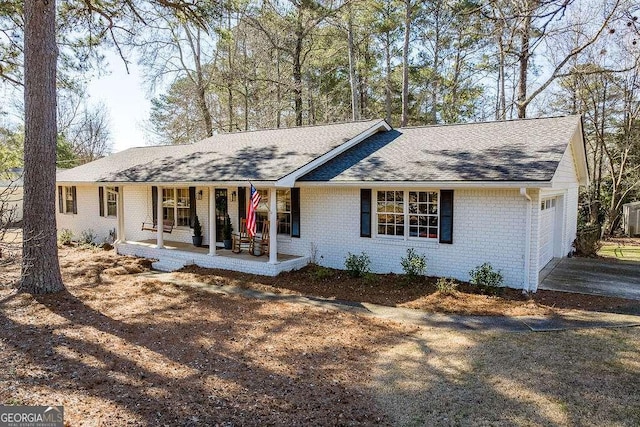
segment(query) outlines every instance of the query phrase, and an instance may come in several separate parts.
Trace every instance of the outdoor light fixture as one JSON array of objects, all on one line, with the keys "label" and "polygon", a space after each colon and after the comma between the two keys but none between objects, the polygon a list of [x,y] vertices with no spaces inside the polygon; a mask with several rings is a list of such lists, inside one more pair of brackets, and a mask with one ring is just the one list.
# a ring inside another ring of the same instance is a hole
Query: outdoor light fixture
[{"label": "outdoor light fixture", "polygon": [[237,201],[236,200],[236,191],[232,191],[231,196],[232,203],[233,202]]},{"label": "outdoor light fixture", "polygon": [[202,200],[203,196],[203,190],[199,190],[197,193],[197,200]]}]

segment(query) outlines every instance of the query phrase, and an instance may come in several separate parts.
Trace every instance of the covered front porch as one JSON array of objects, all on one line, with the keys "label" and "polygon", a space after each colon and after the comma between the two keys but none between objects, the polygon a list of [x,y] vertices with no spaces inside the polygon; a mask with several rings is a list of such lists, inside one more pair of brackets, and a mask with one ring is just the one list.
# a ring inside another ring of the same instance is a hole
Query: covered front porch
[{"label": "covered front porch", "polygon": [[230,250],[217,249],[215,255],[211,256],[209,247],[198,247],[182,242],[165,241],[163,247],[159,248],[155,240],[145,240],[143,241],[131,241],[117,242],[116,247],[118,254],[135,256],[159,260],[153,263],[153,268],[162,271],[175,271],[188,265],[195,265],[207,268],[223,269],[267,276],[275,276],[282,272],[300,269],[309,263],[308,257],[283,254],[278,253],[275,264],[267,255],[257,256],[249,254],[246,250],[240,253],[234,253]]},{"label": "covered front porch", "polygon": [[[275,276],[281,272],[301,268],[308,263],[308,256],[291,255],[278,252],[278,238],[291,238],[278,233],[278,228],[272,227],[269,231],[268,248],[265,255],[258,257],[251,255],[245,249],[240,255],[221,248],[223,237],[222,228],[226,217],[230,218],[234,233],[239,231],[241,219],[245,216],[248,200],[248,188],[239,186],[170,185],[134,185],[121,185],[117,191],[117,203],[116,246],[118,253],[155,259],[154,268],[165,271],[174,271],[191,264],[209,268],[217,268],[257,274]],[[277,194],[282,193],[274,187],[263,188],[263,221],[278,224]],[[205,246],[197,247],[192,245],[193,225],[196,216],[202,225],[203,242]],[[170,227],[162,227],[162,223],[169,223]],[[282,222],[289,227],[289,221]]]}]

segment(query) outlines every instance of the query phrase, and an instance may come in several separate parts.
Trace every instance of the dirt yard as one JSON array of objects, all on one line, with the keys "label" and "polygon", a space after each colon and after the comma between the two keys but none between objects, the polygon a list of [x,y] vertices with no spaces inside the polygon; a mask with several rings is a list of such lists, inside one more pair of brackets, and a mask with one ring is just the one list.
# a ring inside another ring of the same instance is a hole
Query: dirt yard
[{"label": "dirt yard", "polygon": [[[171,285],[135,275],[148,270],[149,261],[117,256],[111,251],[61,247],[60,260],[68,293],[35,298],[17,293],[10,283],[20,277],[17,262],[3,264],[0,291],[0,403],[15,405],[63,405],[68,426],[174,425],[193,426],[278,425],[635,425],[639,425],[640,328],[515,334],[455,332],[443,329],[423,329],[335,310],[298,304],[257,300]],[[278,285],[279,281],[308,280],[308,273],[299,272],[273,280],[229,273],[209,276],[209,280],[284,292],[300,292]],[[404,304],[416,298],[397,293],[390,302]],[[178,273],[194,278],[194,273]]]},{"label": "dirt yard", "polygon": [[373,275],[367,278],[351,278],[343,271],[311,266],[301,270],[282,274],[274,278],[189,266],[174,274],[178,279],[202,282],[212,285],[231,285],[271,292],[310,295],[345,301],[355,301],[419,309],[431,312],[464,314],[469,315],[513,316],[536,315],[551,315],[569,310],[583,310],[635,314],[640,314],[640,304],[636,301],[617,298],[603,297],[541,290],[527,297],[520,290],[506,289],[498,296],[491,296],[480,293],[476,287],[467,283],[459,283],[456,291],[451,295],[443,295],[436,290],[437,278],[431,277],[420,278],[408,283],[402,275],[387,274],[383,275]]},{"label": "dirt yard", "polygon": [[60,261],[69,293],[35,298],[5,286],[0,292],[0,360],[4,361],[0,375],[0,402],[16,405],[21,404],[64,405],[69,425],[217,425],[326,425],[337,424],[368,425],[388,422],[368,388],[370,366],[374,364],[379,349],[388,348],[414,329],[330,310],[291,304],[266,302],[216,294],[135,278],[130,275],[148,269],[149,261],[115,256],[112,251],[60,249]]}]

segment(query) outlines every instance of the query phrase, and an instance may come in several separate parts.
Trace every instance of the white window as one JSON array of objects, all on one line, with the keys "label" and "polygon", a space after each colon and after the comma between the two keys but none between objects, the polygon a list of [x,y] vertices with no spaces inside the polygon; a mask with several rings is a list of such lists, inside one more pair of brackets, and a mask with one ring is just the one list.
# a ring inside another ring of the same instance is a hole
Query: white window
[{"label": "white window", "polygon": [[421,191],[409,191],[409,237],[438,238],[438,192],[430,191],[431,192]]},{"label": "white window", "polygon": [[434,239],[439,238],[439,191],[410,191],[387,190],[377,191],[376,208],[377,236],[392,236]]},{"label": "white window", "polygon": [[277,190],[276,194],[277,214],[278,229],[277,233],[282,234],[291,235],[291,192],[289,188],[285,190]]},{"label": "white window", "polygon": [[555,208],[556,204],[556,199],[555,198],[551,199],[541,200],[541,210],[547,210],[545,209]]},{"label": "white window", "polygon": [[[277,219],[278,234],[283,234],[290,235],[291,231],[291,192],[289,188],[285,190],[277,190],[276,193]],[[259,234],[262,230],[264,221],[269,219],[269,190],[257,189],[261,196],[260,202],[256,211],[256,229]]]},{"label": "white window", "polygon": [[63,201],[62,205],[64,209],[62,213],[70,213],[68,214],[74,213],[75,199],[74,200],[75,195],[74,186],[63,186],[62,189],[62,195]]},{"label": "white window", "polygon": [[377,217],[377,234],[389,236],[404,236],[405,222],[404,199],[404,191],[377,191],[377,203],[376,207]]},{"label": "white window", "polygon": [[[269,198],[268,200],[269,191],[267,190],[257,189],[257,190],[261,197],[258,206],[256,210],[256,229],[257,233],[261,233],[263,229],[264,222],[269,220]],[[252,203],[249,199],[247,203]]]},{"label": "white window", "polygon": [[163,188],[162,195],[163,220],[171,220],[175,226],[189,226],[190,218],[190,207],[189,188]]},{"label": "white window", "polygon": [[118,194],[115,187],[106,187],[106,215],[109,217],[117,217],[117,206]]}]

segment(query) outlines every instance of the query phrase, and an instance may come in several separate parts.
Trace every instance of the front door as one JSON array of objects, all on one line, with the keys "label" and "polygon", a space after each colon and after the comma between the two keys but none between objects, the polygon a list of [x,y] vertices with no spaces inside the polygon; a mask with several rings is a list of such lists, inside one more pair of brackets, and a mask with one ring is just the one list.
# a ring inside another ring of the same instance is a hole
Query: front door
[{"label": "front door", "polygon": [[216,218],[216,242],[223,242],[223,233],[222,233],[225,221],[228,211],[227,189],[215,189]]}]

